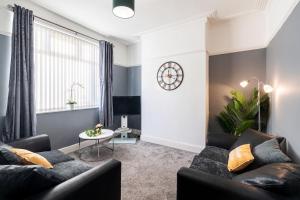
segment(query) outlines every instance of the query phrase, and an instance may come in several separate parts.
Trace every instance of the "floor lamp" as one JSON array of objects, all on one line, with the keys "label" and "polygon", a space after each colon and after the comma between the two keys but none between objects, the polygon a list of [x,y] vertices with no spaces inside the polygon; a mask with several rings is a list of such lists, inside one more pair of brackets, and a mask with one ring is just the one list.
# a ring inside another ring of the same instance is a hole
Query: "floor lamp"
[{"label": "floor lamp", "polygon": [[248,86],[248,84],[252,81],[256,81],[257,85],[258,93],[258,103],[257,101],[258,109],[258,131],[261,131],[261,116],[260,99],[261,94],[260,96],[261,85],[262,87],[263,85],[263,89],[265,93],[271,93],[273,91],[273,87],[270,85],[266,84],[258,79],[257,77],[253,77],[247,80],[243,80],[245,81],[240,82],[240,86],[244,88]]}]

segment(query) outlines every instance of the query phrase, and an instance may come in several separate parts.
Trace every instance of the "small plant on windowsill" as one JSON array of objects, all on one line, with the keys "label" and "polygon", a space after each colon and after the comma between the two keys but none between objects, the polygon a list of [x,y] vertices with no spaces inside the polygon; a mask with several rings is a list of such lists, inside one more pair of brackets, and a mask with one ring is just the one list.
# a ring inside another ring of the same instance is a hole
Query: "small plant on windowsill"
[{"label": "small plant on windowsill", "polygon": [[85,131],[86,135],[90,137],[96,137],[102,134],[102,130],[103,126],[102,124],[97,124],[94,129],[90,129]]},{"label": "small plant on windowsill", "polygon": [[72,100],[68,100],[67,105],[69,105],[71,110],[73,110],[75,106],[77,103],[76,101]]},{"label": "small plant on windowsill", "polygon": [[81,87],[79,88],[84,88],[83,85],[77,82],[73,82],[70,89],[70,97],[67,102],[67,105],[69,105],[71,110],[73,110],[75,105],[77,104],[77,101],[75,101],[73,95],[74,91],[74,87],[77,86]]}]

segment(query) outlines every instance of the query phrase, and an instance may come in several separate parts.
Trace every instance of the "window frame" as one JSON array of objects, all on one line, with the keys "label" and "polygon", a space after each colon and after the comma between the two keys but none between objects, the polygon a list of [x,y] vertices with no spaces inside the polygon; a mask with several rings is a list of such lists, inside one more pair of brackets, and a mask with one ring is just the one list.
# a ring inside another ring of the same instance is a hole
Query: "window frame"
[{"label": "window frame", "polygon": [[[34,27],[37,23],[39,26],[43,26],[54,31],[56,31],[82,41],[94,45],[98,48],[98,55],[100,55],[100,46],[98,41],[94,40],[94,41],[82,35],[82,36],[68,30],[62,28],[54,24],[50,24],[49,22],[38,20],[34,20]],[[98,75],[98,82],[99,84],[94,86],[96,92],[97,89],[98,93],[98,99],[96,94],[95,93],[96,97],[95,96],[96,101],[92,103],[97,103],[97,105],[77,106],[76,106],[72,109],[68,108],[68,107],[67,103],[63,108],[52,109],[46,108],[48,109],[38,110],[37,106],[36,108],[36,113],[37,115],[41,114],[52,113],[67,112],[83,110],[95,109],[99,109],[99,105],[100,103],[99,99],[100,91],[99,92],[100,86],[100,78]],[[37,84],[37,73],[35,72],[35,85]],[[81,62],[86,62],[88,63],[92,61],[81,60]],[[37,103],[37,95],[35,94],[35,100]],[[33,46],[34,50],[34,54],[35,52],[35,43]],[[36,72],[36,68],[38,66],[34,63],[35,67]],[[36,61],[35,56],[34,58],[34,62]],[[36,89],[35,87],[35,92],[36,94]],[[95,78],[95,82],[96,84],[96,80]]]}]

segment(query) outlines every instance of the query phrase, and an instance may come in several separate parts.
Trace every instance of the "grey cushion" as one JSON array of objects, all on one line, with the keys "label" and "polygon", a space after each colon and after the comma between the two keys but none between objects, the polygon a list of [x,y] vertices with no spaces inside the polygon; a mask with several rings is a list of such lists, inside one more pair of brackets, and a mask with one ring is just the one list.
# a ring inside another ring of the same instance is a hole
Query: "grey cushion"
[{"label": "grey cushion", "polygon": [[266,164],[277,163],[291,162],[291,159],[281,151],[278,142],[276,138],[269,140],[259,145],[254,148],[253,152],[255,159],[255,164],[261,166]]},{"label": "grey cushion", "polygon": [[2,142],[0,142],[0,147],[8,148],[8,149],[13,147]]},{"label": "grey cushion", "polygon": [[234,177],[233,180],[258,187],[275,192],[288,194],[291,195],[300,193],[300,165],[295,164],[291,163],[276,163],[272,164],[266,165],[255,170],[250,171]]},{"label": "grey cushion", "polygon": [[226,178],[230,178],[234,175],[228,171],[227,166],[227,165],[221,162],[216,161],[206,158],[198,156],[195,156],[191,165],[190,168],[200,170],[204,172]]},{"label": "grey cushion", "polygon": [[229,151],[225,149],[217,147],[211,146],[206,146],[204,150],[199,154],[200,157],[207,158],[216,161],[226,164],[228,163]]},{"label": "grey cushion", "polygon": [[19,157],[8,149],[6,147],[0,146],[0,165],[22,165],[22,161],[20,157]]},{"label": "grey cushion", "polygon": [[15,199],[16,196],[20,197],[21,196],[26,197],[32,194],[38,193],[45,189],[49,188],[58,184],[64,181],[65,179],[59,175],[53,172],[52,171],[36,165],[29,165],[25,166],[15,165],[0,165],[0,199]]},{"label": "grey cushion", "polygon": [[91,166],[81,161],[77,160],[73,160],[73,161],[64,162],[56,164],[52,170],[53,171],[57,173],[66,179],[69,179],[74,177],[86,171],[87,171],[92,168]]},{"label": "grey cushion", "polygon": [[44,157],[53,165],[63,162],[67,162],[68,161],[74,160],[75,159],[65,154],[58,150],[51,150],[53,151],[38,152],[38,154]]}]

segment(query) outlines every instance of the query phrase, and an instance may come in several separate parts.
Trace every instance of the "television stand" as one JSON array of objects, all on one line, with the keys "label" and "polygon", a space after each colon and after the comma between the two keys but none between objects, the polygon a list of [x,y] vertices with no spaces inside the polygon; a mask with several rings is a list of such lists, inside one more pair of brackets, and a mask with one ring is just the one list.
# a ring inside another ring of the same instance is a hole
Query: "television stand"
[{"label": "television stand", "polygon": [[121,127],[115,130],[115,133],[117,133],[121,135],[121,138],[114,138],[114,143],[129,144],[135,144],[136,142],[136,138],[128,138],[128,133],[131,133],[132,131],[132,129],[128,128],[128,116],[126,115],[122,115],[121,118]]}]

